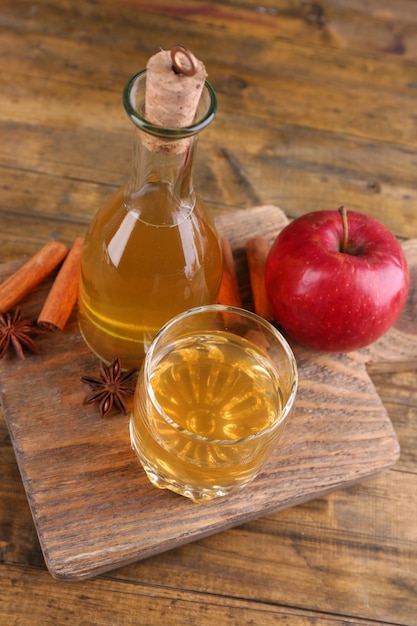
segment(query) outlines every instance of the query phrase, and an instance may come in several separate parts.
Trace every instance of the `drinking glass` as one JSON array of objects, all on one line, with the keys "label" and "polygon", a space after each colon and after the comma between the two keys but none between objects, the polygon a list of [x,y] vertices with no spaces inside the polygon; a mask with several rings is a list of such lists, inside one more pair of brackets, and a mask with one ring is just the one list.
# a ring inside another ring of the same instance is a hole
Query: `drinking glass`
[{"label": "drinking glass", "polygon": [[154,338],[141,367],[135,392],[130,423],[131,442],[151,483],[160,488],[167,488],[198,502],[226,495],[254,479],[278,443],[296,395],[298,381],[296,361],[288,342],[273,325],[248,310],[220,305],[208,305],[191,309],[177,316],[164,325]]}]

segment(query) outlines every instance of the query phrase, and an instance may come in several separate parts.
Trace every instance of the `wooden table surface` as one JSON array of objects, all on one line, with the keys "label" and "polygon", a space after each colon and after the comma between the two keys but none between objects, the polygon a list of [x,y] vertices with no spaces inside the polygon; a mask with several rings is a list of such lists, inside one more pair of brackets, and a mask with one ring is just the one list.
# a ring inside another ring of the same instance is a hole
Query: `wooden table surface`
[{"label": "wooden table surface", "polygon": [[[50,238],[69,244],[83,233],[97,208],[129,175],[133,130],[120,102],[123,85],[156,51],[179,43],[192,49],[204,62],[219,101],[218,115],[200,137],[195,172],[195,185],[216,214],[263,205],[279,205],[291,219],[311,210],[336,208],[341,204],[377,217],[401,239],[417,238],[417,2],[413,0],[330,0],[319,2],[296,0],[265,0],[258,5],[250,0],[205,1],[129,0],[3,0],[0,9],[0,171],[0,264],[31,256]],[[47,572],[3,415],[0,419],[0,626],[180,624],[207,626],[281,623],[286,625],[417,624],[417,369],[370,367],[371,376],[401,442],[401,458],[391,470],[375,479],[249,523],[82,582],[58,582]]]}]

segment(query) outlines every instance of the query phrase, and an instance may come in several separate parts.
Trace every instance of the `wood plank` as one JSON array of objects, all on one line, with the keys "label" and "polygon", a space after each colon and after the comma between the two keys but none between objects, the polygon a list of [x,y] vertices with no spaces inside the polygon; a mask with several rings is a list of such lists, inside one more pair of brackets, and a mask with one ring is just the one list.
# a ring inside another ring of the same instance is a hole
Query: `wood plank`
[{"label": "wood plank", "polygon": [[[2,591],[0,598],[0,624],[10,625],[13,620],[20,620],[14,623],[38,623],[44,626],[54,626],[70,620],[79,625],[96,624],[98,614],[100,626],[113,626],[116,618],[123,626],[166,623],[167,618],[172,626],[182,626],[185,618],[188,626],[210,626],[214,623],[220,623],[224,626],[249,626],[255,623],[270,626],[278,622],[284,626],[318,626],[324,622],[330,626],[341,626],[358,623],[350,619],[318,612],[313,613],[289,606],[274,606],[266,603],[243,600],[177,590],[159,585],[151,586],[138,582],[124,582],[100,579],[70,585],[57,581],[52,582],[45,572],[8,566],[0,569],[0,583]],[[371,622],[361,621],[362,626],[371,626]],[[372,622],[373,626],[382,626],[384,622]]]},{"label": "wood plank", "polygon": [[417,405],[416,382],[416,369],[408,372],[400,371],[390,375],[384,374],[370,374],[377,391],[383,402],[389,414],[399,440],[401,451],[400,459],[396,463],[395,468],[400,471],[417,473]]},{"label": "wood plank", "polygon": [[[203,138],[199,145],[195,175],[195,187],[213,209],[227,205],[234,208],[250,207],[254,204],[278,204],[284,207],[287,214],[294,216],[317,209],[333,209],[343,203],[350,208],[373,216],[381,221],[399,237],[413,236],[417,229],[417,217],[414,207],[417,197],[417,189],[398,175],[398,163],[402,163],[412,177],[414,155],[401,159],[401,150],[378,150],[376,146],[356,142],[349,148],[343,140],[335,141],[321,137],[311,158],[309,145],[315,141],[314,133],[299,133],[294,129],[269,129],[269,143],[262,148],[262,141],[268,141],[266,130],[252,129],[248,137],[254,151],[245,151],[241,137],[230,150],[224,147],[220,138],[227,126],[217,121],[218,127],[214,135],[215,143],[210,143]],[[94,151],[77,162],[80,147],[76,142],[71,158],[77,163],[67,179],[64,155],[57,153],[54,165],[49,167],[47,158],[38,166],[37,148],[34,154],[27,152],[25,158],[39,173],[17,169],[3,168],[2,173],[4,188],[0,213],[4,213],[6,228],[10,214],[47,216],[56,221],[57,228],[66,221],[78,220],[85,226],[113,189],[128,177],[129,141],[119,150],[121,166],[109,176],[111,154],[97,146],[97,157],[94,164]],[[378,155],[386,159],[384,180],[374,176],[371,165],[375,148]],[[332,154],[344,154],[343,161],[335,156],[333,166],[326,165]],[[61,132],[52,139],[60,147],[65,140]],[[234,122],[229,125],[238,136],[242,127]],[[80,144],[90,138],[79,135]],[[284,146],[288,141],[291,147],[286,151]],[[355,164],[355,156],[362,155]],[[8,260],[3,254],[2,261]]]},{"label": "wood plank", "polygon": [[46,219],[42,216],[33,216],[29,214],[18,216],[18,214],[12,215],[8,212],[0,213],[0,227],[6,240],[0,251],[0,259],[12,261],[28,258],[34,254],[50,239],[57,240],[68,245],[73,242],[77,236],[82,236],[85,232],[87,226],[71,221],[65,221],[50,219]]},{"label": "wood plank", "polygon": [[[417,421],[417,391],[415,383],[415,372],[395,372],[391,374],[379,374],[372,377],[376,388],[387,408],[400,442],[401,456],[392,471],[375,481],[369,481],[362,485],[302,505],[273,516],[277,522],[298,525],[314,525],[321,535],[324,527],[363,532],[375,533],[375,521],[384,525],[375,534],[387,536],[388,531],[392,541],[396,538],[413,541],[416,527],[414,523],[414,509],[417,499],[414,495],[415,481],[412,475],[417,473],[417,459],[415,446]],[[33,565],[43,563],[39,545],[5,422],[0,418],[0,492],[1,496],[0,523],[2,530],[3,559],[7,562],[21,562]],[[340,518],[337,522],[331,519],[338,509]],[[398,534],[398,523],[402,530]],[[357,513],[360,506],[360,517]]]},{"label": "wood plank", "polygon": [[[415,151],[408,151],[398,144],[391,144],[387,147],[371,141],[351,138],[286,125],[249,123],[245,117],[219,114],[209,129],[203,134],[197,155],[195,175],[196,188],[211,205],[226,204],[237,207],[249,207],[255,204],[279,204],[292,217],[319,208],[329,209],[343,203],[351,209],[370,214],[384,222],[399,237],[413,236],[417,228],[417,219],[413,208],[417,198],[414,170]],[[2,124],[4,170],[4,206],[14,210],[62,212],[62,219],[71,210],[73,217],[88,218],[94,211],[96,204],[89,205],[88,186],[91,180],[106,186],[120,184],[129,174],[133,131],[127,118],[124,133],[108,131],[104,137],[98,129],[52,129],[45,135],[38,125]],[[25,138],[18,153],[11,148],[17,136]],[[229,146],[224,144],[225,130],[233,138]],[[57,181],[50,180],[52,175],[57,176]],[[74,164],[69,167],[68,158]],[[27,197],[31,193],[30,205]]]},{"label": "wood plank", "polygon": [[117,579],[133,581],[141,577],[154,584],[161,580],[185,588],[230,596],[236,592],[235,582],[238,577],[240,593],[244,596],[278,605],[290,601],[290,605],[342,614],[352,619],[385,620],[389,623],[413,624],[417,606],[415,563],[417,557],[415,519],[417,508],[415,475],[390,470],[383,476],[295,507],[266,516],[223,533],[217,534],[162,555],[116,570],[112,573]]},{"label": "wood plank", "polygon": [[[294,581],[314,581],[308,597],[316,598],[324,582],[333,590],[339,580],[345,589],[351,589],[350,614],[362,614],[363,606],[367,605],[367,614],[374,616],[380,611],[397,623],[412,624],[415,613],[413,589],[415,585],[413,555],[409,548],[415,545],[415,524],[417,496],[415,477],[394,470],[380,478],[253,522],[243,527],[244,533],[236,529],[113,572],[112,576],[133,582],[137,579],[157,584],[163,579],[166,585],[190,589],[190,570],[194,571],[192,589],[227,594],[229,590],[225,581],[236,579],[236,571],[240,571],[240,592],[244,593],[247,585],[254,597],[261,597],[272,590],[286,589],[288,582],[288,571],[281,564],[288,561],[294,571],[289,578]],[[24,551],[24,562],[33,562],[33,549],[30,539],[25,546],[25,536],[16,531],[15,547]],[[267,553],[276,564],[265,568],[263,558],[255,560],[251,545],[257,554],[261,545],[268,545]],[[399,563],[405,563],[397,584],[393,584],[392,565],[389,561],[391,553]],[[6,525],[15,528],[20,515],[13,505],[0,510],[16,513],[16,518]],[[291,593],[300,588],[300,602],[306,606],[304,585],[294,583]],[[333,612],[341,601],[340,594],[333,592],[329,601]],[[324,581],[321,564],[324,559],[330,572]],[[382,599],[376,593],[379,586],[389,590]],[[404,446],[413,449],[413,440],[409,437],[404,439]],[[293,548],[304,558],[291,559]],[[398,386],[406,395],[406,385],[399,379]],[[225,561],[218,562],[223,551],[228,552]],[[379,549],[371,550],[371,545],[377,541]],[[374,586],[372,580],[377,574],[378,585]],[[310,551],[317,556],[307,558]],[[9,551],[5,550],[5,554],[14,557]],[[414,402],[414,420],[417,409]],[[407,585],[411,598],[407,598]],[[339,609],[346,613],[346,606]]]},{"label": "wood plank", "polygon": [[[232,11],[229,7],[216,6],[207,16],[207,7],[202,3],[193,2],[181,8],[175,7],[170,15],[165,2],[159,9],[167,14],[164,23],[167,32],[157,34],[154,40],[161,44],[161,39],[171,39],[177,31],[179,17],[186,37],[192,35],[197,22],[200,41],[197,49],[211,49],[207,62],[212,63],[215,76],[216,65],[226,70],[228,64],[242,69],[241,81],[250,86],[255,96],[260,77],[268,93],[285,93],[287,97],[279,99],[279,118],[303,114],[303,125],[309,124],[309,115],[315,116],[315,127],[325,129],[334,115],[338,127],[352,132],[351,124],[358,124],[359,133],[390,133],[397,142],[401,137],[408,144],[414,135],[412,112],[413,89],[404,85],[412,84],[413,74],[411,69],[408,79],[400,73],[408,71],[409,65],[399,63],[394,54],[388,54],[382,50],[374,57],[372,67],[364,63],[362,55],[355,55],[354,48],[343,44],[336,48],[314,45],[306,46],[301,36],[301,46],[294,43],[300,37],[298,32],[291,43],[274,38],[268,48],[250,45],[254,17],[261,34],[263,27],[268,35],[276,29],[280,32],[279,13],[254,15],[253,7],[247,10],[234,6]],[[34,79],[42,75],[42,63],[48,64],[48,81],[41,80],[46,96],[64,67],[66,77],[74,76],[78,83],[81,69],[90,79],[90,85],[114,85],[115,77],[119,76],[116,88],[118,92],[124,82],[120,74],[121,50],[126,50],[124,58],[127,62],[134,41],[137,41],[137,27],[133,19],[129,26],[124,21],[125,44],[116,48],[114,60],[106,57],[106,74],[92,70],[96,68],[95,55],[90,52],[95,45],[102,46],[107,43],[107,34],[101,27],[104,20],[123,19],[125,10],[133,17],[140,11],[145,11],[148,20],[158,18],[158,5],[137,2],[116,10],[108,4],[104,13],[102,6],[98,15],[92,7],[82,15],[83,23],[90,33],[89,47],[82,42],[70,42],[61,25],[76,17],[69,8],[54,20],[52,10],[49,24],[36,20],[36,14],[32,15],[25,29],[33,29],[33,40],[27,37],[24,45],[32,44],[31,57],[35,66]],[[389,124],[384,124],[382,118],[394,110],[389,104],[390,96],[398,102],[398,94],[403,94],[401,119],[390,115]],[[251,115],[262,115],[262,106],[268,106],[268,117],[271,111],[271,98],[263,97],[245,100],[246,108],[256,101],[256,109]],[[144,64],[152,50],[139,50],[135,66],[130,64],[126,76]],[[363,39],[368,36],[371,25],[379,22],[376,18],[361,23],[359,15],[354,26],[359,28]],[[244,35],[247,30],[249,53],[241,56],[234,40]],[[306,27],[306,17],[300,9],[297,20],[294,15],[286,16],[283,26],[287,27],[296,22]],[[308,98],[310,85],[322,87],[322,98]],[[378,89],[384,90],[385,110],[379,105],[378,116],[372,113],[379,102]],[[219,40],[220,45],[202,46],[201,36]],[[350,106],[338,106],[339,95],[350,102]],[[327,106],[326,89],[332,93],[332,107]],[[308,101],[309,106],[296,106],[295,98]],[[51,73],[50,54],[54,55],[56,73]],[[406,29],[415,29],[415,22],[408,20]],[[42,114],[42,109],[35,106],[33,114]],[[362,115],[355,115],[357,105],[362,108]],[[281,60],[280,72],[276,71],[277,59]],[[307,69],[314,59],[314,73]],[[10,70],[16,76],[12,56]],[[228,94],[226,89],[223,100],[227,107]],[[26,98],[19,98],[20,106],[24,107]],[[59,46],[59,50],[50,50],[52,45]],[[329,80],[339,87],[333,90]],[[106,91],[101,90],[103,99],[107,97]],[[386,29],[386,21],[382,20],[382,29]],[[6,41],[4,45],[10,50],[12,46]],[[27,50],[21,56],[27,61]],[[394,84],[398,89],[386,90]],[[222,29],[212,28],[212,22]],[[21,60],[17,52],[16,65]],[[345,90],[350,86],[351,96]],[[375,9],[373,17],[379,16]],[[210,21],[203,29],[208,17]],[[75,102],[68,98],[67,103]]]},{"label": "wood plank", "polygon": [[[296,349],[300,378],[299,391],[292,419],[287,426],[283,441],[262,473],[249,489],[199,507],[191,506],[185,499],[151,488],[129,446],[127,420],[124,416],[107,421],[104,428],[96,410],[92,412],[82,408],[83,388],[75,383],[83,373],[91,372],[96,362],[83,343],[74,320],[62,335],[46,336],[42,341],[43,355],[23,363],[10,359],[1,364],[2,402],[6,419],[48,567],[53,575],[60,578],[84,578],[241,523],[270,511],[294,505],[380,473],[394,463],[398,456],[397,440],[388,417],[366,372],[364,363],[354,355],[331,355]],[[232,246],[242,256],[243,242],[257,233],[272,237],[287,219],[277,207],[260,207],[243,211],[239,221],[234,216],[220,217],[223,236],[228,236]],[[43,298],[41,289],[27,300],[25,306],[34,311]],[[20,394],[15,382],[23,377],[25,381],[25,394]],[[26,418],[32,414],[31,429],[27,429]],[[237,265],[238,275],[242,264],[242,257]],[[47,380],[47,393],[42,387]]]},{"label": "wood plank", "polygon": [[[415,579],[416,543],[415,521],[417,498],[415,475],[391,471],[381,477],[293,508],[273,514],[237,528],[111,572],[111,578],[133,584],[137,581],[158,587],[164,580],[164,587],[227,597],[236,597],[235,580],[239,571],[239,594],[243,597],[266,601],[269,605],[300,606],[313,610],[316,606],[347,615],[377,619],[379,615],[394,623],[412,624],[416,609]],[[39,565],[40,552],[36,557],[29,539],[16,533],[15,552],[5,549],[6,562],[27,562]],[[378,594],[381,587],[387,591],[383,597]],[[19,551],[23,548],[26,552],[24,561]],[[55,588],[51,580],[50,587],[53,595]],[[333,589],[328,597],[325,589]],[[350,602],[346,604],[346,598],[350,593]]]},{"label": "wood plank", "polygon": [[[417,194],[414,175],[415,143],[413,65],[400,63],[397,56],[378,49],[370,65],[354,46],[319,44],[305,38],[307,31],[315,28],[300,5],[292,3],[259,17],[261,29],[278,28],[278,33],[297,24],[308,30],[298,39],[273,38],[268,48],[249,45],[249,54],[238,56],[241,27],[250,30],[255,7],[237,8],[232,3],[228,9],[217,7],[210,19],[223,29],[204,28],[203,33],[211,45],[205,46],[209,71],[221,101],[218,117],[200,144],[201,159],[197,187],[210,204],[248,207],[256,203],[281,205],[292,217],[316,208],[331,208],[341,203],[381,218],[398,236],[414,236],[417,227],[414,206]],[[5,80],[5,98],[1,113],[5,138],[1,148],[5,164],[19,168],[5,185],[7,207],[14,212],[25,195],[13,194],[21,180],[34,198],[45,199],[47,193],[39,179],[33,187],[33,177],[20,168],[116,184],[129,172],[130,129],[121,106],[120,93],[126,78],[144,64],[151,49],[139,47],[137,57],[132,58],[131,49],[138,36],[134,16],[145,9],[147,19],[160,25],[159,11],[167,10],[165,4],[129,3],[118,12],[109,4],[99,10],[93,4],[81,14],[69,6],[50,7],[49,21],[41,20],[35,11],[22,28],[10,17],[17,6],[11,2],[4,10],[3,19],[11,27],[0,43],[3,56],[10,61],[4,67],[13,80]],[[375,27],[385,34],[393,14],[374,5],[371,20],[361,22],[363,10],[357,5],[352,10],[342,4],[331,11],[334,19],[339,12],[345,24],[349,10],[362,37]],[[202,38],[200,29],[206,17],[204,3],[190,3],[180,15],[185,35]],[[106,54],[107,34],[105,23],[123,21],[125,36],[111,55]],[[178,7],[167,14],[157,36],[171,38],[178,27]],[[63,30],[63,24],[80,18],[91,38],[87,41],[71,39],[71,31]],[[85,187],[73,179],[70,209],[76,213]],[[328,93],[336,84],[341,98],[351,100],[350,106],[337,107],[338,94]],[[405,2],[402,16],[412,15],[412,6]],[[231,139],[228,146],[222,145],[226,126]],[[50,203],[51,209],[61,206],[59,196]],[[21,121],[18,126],[9,126],[10,116]],[[17,151],[11,148],[17,141],[23,147]],[[97,68],[96,58],[106,59]],[[382,148],[381,140],[392,140]],[[314,66],[314,72],[305,69]]]},{"label": "wood plank", "polygon": [[[271,77],[242,68],[239,79],[243,88],[230,90],[227,83],[222,85],[221,77],[225,67],[212,67],[209,78],[221,97],[224,112],[239,110],[243,100],[248,116],[255,119],[273,119],[280,124],[301,125],[323,131],[336,131],[359,137],[366,137],[375,141],[382,140],[416,147],[417,135],[413,117],[414,90],[410,88],[403,96],[389,90],[389,76],[381,87],[373,82],[366,83],[363,73],[359,74],[358,80],[352,84],[344,82],[344,77],[352,75],[348,72],[340,76],[335,76],[333,81],[320,84],[310,78],[311,74],[303,80],[274,73]],[[2,70],[7,98],[3,107],[3,116],[10,117],[13,106],[13,119],[31,124],[41,123],[47,128],[58,117],[68,127],[75,126],[75,119],[79,125],[94,128],[104,127],[105,120],[111,119],[113,128],[118,126],[126,127],[119,100],[114,99],[114,93],[120,93],[130,74],[122,75],[122,84],[116,92],[104,90],[98,85],[83,90],[80,99],[80,86],[68,78],[54,77],[32,76],[29,81],[26,75],[9,73]],[[401,109],[401,116],[393,116],[393,111]],[[138,61],[134,73],[144,65]],[[384,105],[379,104],[384,93]],[[62,112],[64,105],[66,114],[63,119]],[[9,82],[13,75],[13,87]]]},{"label": "wood plank", "polygon": [[[198,33],[226,31],[228,35],[243,31],[242,37],[250,40],[257,38],[271,40],[271,36],[318,47],[343,47],[364,54],[396,55],[409,59],[416,59],[416,49],[413,37],[416,27],[415,7],[412,0],[401,0],[393,7],[388,0],[381,2],[373,0],[364,5],[357,1],[334,1],[330,4],[287,0],[278,4],[272,0],[265,0],[261,9],[252,0],[215,2],[209,4],[195,0],[184,1],[180,6],[170,5],[162,0],[155,2],[125,0],[116,6],[111,1],[101,2],[97,9],[92,2],[84,2],[85,8],[83,12],[71,5],[57,6],[50,2],[43,2],[50,22],[43,26],[35,11],[29,11],[27,2],[16,2],[17,7],[10,1],[2,3],[4,19],[10,27],[21,25],[16,15],[25,15],[25,27],[27,31],[53,28],[64,40],[68,35],[67,23],[80,22],[92,40],[107,38],[110,29],[116,38],[117,48],[127,42],[132,49],[138,38],[132,39],[141,24],[141,16],[146,13],[146,22],[150,24],[157,37],[168,28],[178,31],[178,23],[193,32],[196,42]],[[117,29],[111,29],[111,24],[119,19],[123,23],[122,37]],[[146,41],[142,41],[141,47],[146,47]],[[402,35],[402,40],[398,41],[398,35]]]}]

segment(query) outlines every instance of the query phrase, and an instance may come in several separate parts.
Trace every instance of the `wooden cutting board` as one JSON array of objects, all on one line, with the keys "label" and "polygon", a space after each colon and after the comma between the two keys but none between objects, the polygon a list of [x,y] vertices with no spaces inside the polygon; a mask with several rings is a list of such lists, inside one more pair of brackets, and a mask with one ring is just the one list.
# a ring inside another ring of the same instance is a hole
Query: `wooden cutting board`
[{"label": "wooden cutting board", "polygon": [[[299,392],[281,443],[263,472],[253,483],[234,495],[204,504],[196,504],[171,492],[158,490],[149,483],[130,446],[127,416],[115,413],[102,420],[95,406],[82,407],[82,402],[88,390],[79,377],[97,373],[98,361],[86,348],[78,331],[75,313],[63,333],[48,334],[38,340],[42,355],[28,355],[24,362],[9,354],[0,363],[0,387],[3,410],[47,566],[51,574],[58,579],[84,579],[240,524],[265,514],[292,506],[374,476],[386,470],[399,458],[399,445],[391,423],[367,373],[366,362],[414,362],[417,357],[417,323],[415,319],[417,286],[417,241],[405,244],[414,282],[409,302],[399,323],[381,340],[367,350],[347,355],[330,355],[306,350],[293,344],[299,367]],[[272,240],[286,223],[285,215],[276,207],[267,206],[222,215],[217,220],[220,233],[232,242],[244,304],[251,309],[251,301],[244,245],[251,236],[263,235]],[[52,281],[52,277],[20,303],[25,316],[38,315]],[[0,265],[0,281],[16,270],[16,264]]]}]

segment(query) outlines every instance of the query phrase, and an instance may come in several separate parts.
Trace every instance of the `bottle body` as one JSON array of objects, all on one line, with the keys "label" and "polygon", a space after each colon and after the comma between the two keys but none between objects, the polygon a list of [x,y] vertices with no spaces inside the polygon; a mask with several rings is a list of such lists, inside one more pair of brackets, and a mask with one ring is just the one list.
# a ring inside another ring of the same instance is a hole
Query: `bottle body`
[{"label": "bottle body", "polygon": [[210,123],[214,116],[217,102],[213,89],[205,82],[193,124],[185,127],[165,128],[153,125],[144,117],[146,93],[146,70],[131,78],[125,88],[123,98],[125,109],[135,126],[135,136],[131,175],[127,184],[119,189],[95,215],[86,234],[82,256],[79,301],[79,328],[88,346],[102,361],[109,362],[119,356],[123,368],[139,367],[155,334],[170,318],[192,307],[216,302],[222,275],[221,245],[212,216],[194,190],[192,180],[193,161],[198,133]]},{"label": "bottle body", "polygon": [[123,368],[138,367],[149,345],[159,328],[173,316],[192,307],[216,302],[220,285],[222,261],[219,240],[213,220],[198,195],[192,207],[178,207],[174,211],[162,183],[156,183],[140,197],[139,207],[134,208],[127,206],[122,188],[112,196],[93,221],[85,239],[79,302],[79,325],[86,343],[97,356],[107,362],[119,355]]}]

